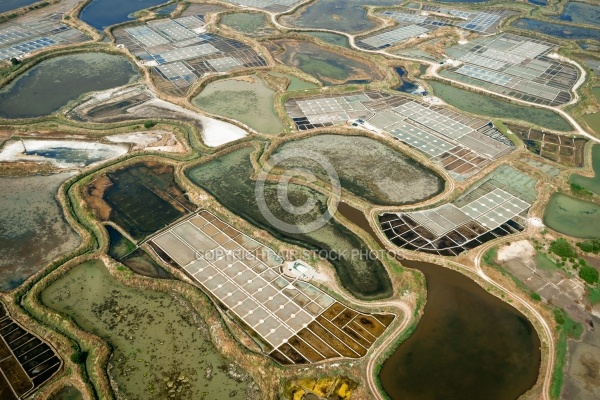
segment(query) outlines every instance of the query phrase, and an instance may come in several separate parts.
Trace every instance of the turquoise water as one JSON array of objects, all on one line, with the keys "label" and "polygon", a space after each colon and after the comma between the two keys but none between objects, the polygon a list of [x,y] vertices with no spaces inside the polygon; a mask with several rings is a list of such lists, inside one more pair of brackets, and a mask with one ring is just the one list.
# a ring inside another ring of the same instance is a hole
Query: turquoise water
[{"label": "turquoise water", "polygon": [[579,238],[600,238],[600,207],[596,204],[578,199],[561,193],[555,193],[550,199],[544,211],[544,223],[550,228],[564,234]]},{"label": "turquoise water", "polygon": [[600,145],[594,145],[592,149],[592,165],[595,175],[594,177],[587,177],[576,174],[571,175],[570,182],[578,184],[591,191],[599,195],[600,195]]},{"label": "turquoise water", "polygon": [[125,1],[121,0],[92,0],[82,11],[80,15],[80,19],[98,30],[102,30],[106,27],[134,19],[129,15],[144,9],[165,3],[169,0],[129,0]]}]

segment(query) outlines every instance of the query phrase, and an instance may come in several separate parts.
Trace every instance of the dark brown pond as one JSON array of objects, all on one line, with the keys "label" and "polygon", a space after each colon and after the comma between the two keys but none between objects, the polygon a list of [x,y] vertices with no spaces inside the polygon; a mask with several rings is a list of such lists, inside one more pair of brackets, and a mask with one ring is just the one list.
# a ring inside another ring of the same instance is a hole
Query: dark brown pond
[{"label": "dark brown pond", "polygon": [[[531,323],[516,309],[491,294],[467,277],[455,271],[433,264],[406,260],[402,260],[402,265],[422,271],[427,281],[427,301],[423,315],[414,332],[384,363],[379,376],[382,386],[391,399],[414,400],[514,400],[532,387],[537,379],[541,361],[540,340]],[[372,235],[374,234],[365,215],[360,211],[345,203],[340,203],[338,210],[342,215]]]},{"label": "dark brown pond", "polygon": [[509,400],[516,399],[534,385],[537,379],[541,360],[540,341],[531,323],[516,309],[492,295],[467,277],[455,271],[433,264],[404,260],[403,266],[420,270],[426,277],[428,297],[423,316],[414,332],[391,356],[383,365],[379,376],[384,389],[391,399],[414,400],[442,399],[447,400]]}]

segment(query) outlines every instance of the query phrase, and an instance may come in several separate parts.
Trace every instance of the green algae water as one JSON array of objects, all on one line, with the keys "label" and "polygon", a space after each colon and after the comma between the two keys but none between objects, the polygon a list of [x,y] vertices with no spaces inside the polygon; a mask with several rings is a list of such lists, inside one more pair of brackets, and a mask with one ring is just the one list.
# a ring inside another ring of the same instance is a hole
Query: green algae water
[{"label": "green algae water", "polygon": [[571,183],[578,184],[591,191],[599,195],[600,195],[600,145],[595,144],[592,148],[592,167],[595,174],[594,177],[588,177],[576,174],[572,174],[569,179]]},{"label": "green algae water", "polygon": [[[285,233],[273,226],[264,218],[259,209],[255,193],[255,181],[249,178],[254,171],[250,159],[254,147],[245,147],[229,153],[187,170],[186,174],[191,181],[213,195],[222,204],[230,210],[281,239],[310,249],[324,251],[325,255],[334,266],[343,286],[356,297],[365,299],[389,297],[392,292],[392,286],[386,270],[379,260],[365,257],[351,257],[356,250],[368,252],[368,246],[347,228],[332,219],[322,227],[312,232],[295,234]],[[304,204],[308,201],[316,204],[307,214],[297,215],[285,211],[279,201],[277,184],[265,183],[264,199],[270,210],[275,216],[286,223],[298,225],[315,220],[317,215],[325,213],[327,198],[318,192],[301,185],[289,184],[287,189],[289,200],[296,205]]]},{"label": "green algae water", "polygon": [[164,293],[127,287],[115,280],[100,261],[90,261],[73,268],[42,292],[41,299],[44,305],[72,319],[81,329],[96,334],[109,342],[114,350],[109,363],[109,373],[119,387],[119,393],[125,398],[134,400],[195,399],[246,399],[247,391],[250,386],[250,377],[220,354],[211,342],[208,325],[181,300]]},{"label": "green algae water", "polygon": [[579,238],[600,238],[600,210],[600,206],[591,202],[582,200],[560,193],[555,193],[551,197],[544,211],[543,222],[550,228],[564,234]]},{"label": "green algae water", "polygon": [[283,124],[276,112],[274,106],[275,92],[267,86],[265,82],[256,75],[241,77],[219,80],[208,84],[199,95],[194,98],[192,104],[207,112],[237,120],[259,132],[269,134],[277,134],[283,130]]},{"label": "green algae water", "polygon": [[426,81],[432,88],[435,95],[454,107],[464,111],[493,118],[497,118],[516,119],[521,120],[554,130],[565,131],[570,131],[573,129],[569,123],[557,114],[549,110],[530,107],[526,107],[497,99],[488,96],[457,88],[451,85],[435,81]]}]

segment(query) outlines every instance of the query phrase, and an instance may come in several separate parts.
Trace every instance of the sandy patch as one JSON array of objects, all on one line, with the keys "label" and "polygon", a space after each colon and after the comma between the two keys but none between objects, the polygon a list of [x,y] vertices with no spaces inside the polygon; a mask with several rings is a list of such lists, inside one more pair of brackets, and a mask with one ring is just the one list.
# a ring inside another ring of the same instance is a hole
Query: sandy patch
[{"label": "sandy patch", "polygon": [[179,142],[174,134],[170,132],[161,130],[155,130],[157,131],[145,132],[137,132],[126,134],[115,135],[106,137],[106,140],[116,143],[127,143],[132,144],[131,151],[141,150],[145,150],[169,152],[184,152],[185,150],[184,146]]},{"label": "sandy patch", "polygon": [[531,265],[531,263],[534,263],[534,258],[536,254],[536,251],[532,244],[527,240],[519,240],[521,241],[514,242],[507,246],[504,246],[498,249],[497,257],[498,261],[505,262],[510,260],[517,259],[524,263],[526,265]]},{"label": "sandy patch", "polygon": [[216,147],[242,138],[248,135],[246,131],[232,124],[202,115],[198,113],[189,110],[185,108],[160,99],[152,99],[138,106],[131,108],[127,111],[134,114],[137,108],[151,105],[155,107],[171,110],[200,121],[203,127],[201,135],[205,144],[210,147]]}]

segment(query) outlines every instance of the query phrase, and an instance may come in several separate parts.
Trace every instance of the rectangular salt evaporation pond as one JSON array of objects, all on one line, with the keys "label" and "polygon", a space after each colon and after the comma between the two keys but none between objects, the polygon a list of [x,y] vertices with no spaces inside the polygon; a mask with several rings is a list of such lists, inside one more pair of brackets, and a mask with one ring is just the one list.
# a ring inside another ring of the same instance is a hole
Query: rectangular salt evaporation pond
[{"label": "rectangular salt evaporation pond", "polygon": [[0,151],[0,161],[13,162],[25,161],[28,162],[50,162],[60,168],[78,168],[88,166],[124,155],[128,152],[128,146],[116,144],[110,145],[96,142],[78,141],[38,140],[22,139],[24,140],[15,140],[7,142]]},{"label": "rectangular salt evaporation pond", "polygon": [[[345,325],[360,316],[359,321],[373,316],[356,312],[341,305],[328,295],[310,284],[297,279],[300,274],[286,276],[282,271],[282,259],[270,249],[253,240],[207,212],[203,211],[177,224],[149,239],[172,259],[205,290],[227,308],[228,312],[243,322],[245,326],[261,338],[267,346],[267,352],[280,363],[285,364],[314,362],[341,356],[355,358],[365,355],[370,346],[394,319],[392,314],[378,314],[375,323],[379,325],[377,335],[370,336],[371,340],[360,339],[360,326],[355,330]],[[324,334],[328,337],[324,342],[317,337]],[[302,265],[303,271],[307,273],[310,267]],[[339,320],[335,318],[342,314],[347,316]]]}]

